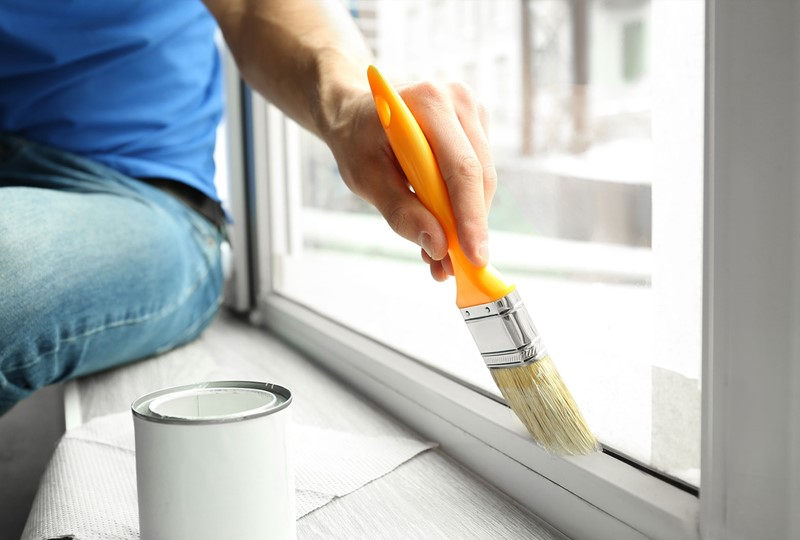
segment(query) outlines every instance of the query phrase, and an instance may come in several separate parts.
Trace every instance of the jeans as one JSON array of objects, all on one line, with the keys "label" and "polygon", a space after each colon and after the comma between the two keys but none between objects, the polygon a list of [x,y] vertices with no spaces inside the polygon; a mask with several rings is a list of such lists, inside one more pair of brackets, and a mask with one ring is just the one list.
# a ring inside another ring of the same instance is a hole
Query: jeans
[{"label": "jeans", "polygon": [[164,352],[195,338],[211,322],[221,302],[222,278],[220,250],[223,234],[206,219],[166,193],[95,162],[10,135],[0,134],[0,416],[38,388]]}]

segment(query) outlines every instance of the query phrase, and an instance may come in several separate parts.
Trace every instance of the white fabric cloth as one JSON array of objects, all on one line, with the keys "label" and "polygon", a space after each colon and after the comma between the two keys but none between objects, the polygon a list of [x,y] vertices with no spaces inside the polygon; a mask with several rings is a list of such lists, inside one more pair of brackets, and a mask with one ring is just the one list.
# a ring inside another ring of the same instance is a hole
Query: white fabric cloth
[{"label": "white fabric cloth", "polygon": [[[80,427],[67,432],[60,442],[43,477],[21,540],[42,540],[58,538],[72,538],[80,540],[135,540],[139,539],[133,423],[130,412],[97,418]],[[341,497],[386,474],[434,444],[409,438],[366,436],[294,424],[293,429],[295,454],[296,502],[298,519],[336,498]]]}]

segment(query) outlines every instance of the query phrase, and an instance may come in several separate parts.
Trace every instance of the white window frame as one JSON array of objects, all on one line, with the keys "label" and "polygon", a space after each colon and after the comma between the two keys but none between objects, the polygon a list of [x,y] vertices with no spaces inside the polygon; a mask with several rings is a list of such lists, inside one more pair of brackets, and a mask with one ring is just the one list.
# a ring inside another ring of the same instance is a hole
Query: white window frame
[{"label": "white window frame", "polygon": [[440,442],[444,450],[572,538],[609,539],[646,538],[681,539],[800,538],[800,456],[800,216],[799,109],[800,11],[791,0],[706,0],[706,109],[703,352],[702,489],[699,498],[604,454],[575,459],[552,458],[531,442],[504,404],[279,294],[272,287],[272,271],[280,257],[292,255],[298,199],[290,181],[297,173],[286,158],[297,150],[284,145],[286,130],[297,129],[262,99],[254,98],[252,108],[255,187],[255,227],[257,307],[254,318],[346,380],[352,386],[430,439]]},{"label": "white window frame", "polygon": [[800,93],[798,71],[800,52],[800,10],[793,0],[754,2],[747,0],[710,0],[708,4],[708,51],[706,121],[706,183],[704,293],[704,347],[701,496],[701,537],[711,539],[800,538],[800,297],[800,137]]}]

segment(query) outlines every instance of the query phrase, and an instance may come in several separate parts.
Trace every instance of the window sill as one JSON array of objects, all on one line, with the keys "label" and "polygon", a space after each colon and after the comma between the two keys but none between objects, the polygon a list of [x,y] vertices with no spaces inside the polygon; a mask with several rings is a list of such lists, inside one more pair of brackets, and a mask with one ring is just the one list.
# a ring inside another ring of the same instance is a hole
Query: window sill
[{"label": "window sill", "polygon": [[604,454],[564,459],[551,456],[534,444],[508,408],[495,400],[464,386],[408,357],[385,347],[279,295],[269,295],[261,304],[265,324],[275,333],[323,364],[428,438],[439,441],[444,450],[572,538],[613,539],[638,538],[699,539],[698,515],[698,498]]},{"label": "window sill", "polygon": [[[132,399],[152,389],[217,378],[229,373],[238,377],[274,381],[286,384],[296,396],[292,414],[298,423],[375,435],[408,435],[407,428],[335,380],[295,351],[284,345],[271,335],[223,314],[197,341],[165,355],[68,383],[65,401],[69,425],[74,427],[99,416],[127,410]],[[377,536],[443,539],[450,538],[530,538],[538,540],[561,540],[563,536],[449,458],[442,451],[434,449],[418,455],[388,474],[345,496],[333,501],[298,520],[298,538],[360,538]]]}]

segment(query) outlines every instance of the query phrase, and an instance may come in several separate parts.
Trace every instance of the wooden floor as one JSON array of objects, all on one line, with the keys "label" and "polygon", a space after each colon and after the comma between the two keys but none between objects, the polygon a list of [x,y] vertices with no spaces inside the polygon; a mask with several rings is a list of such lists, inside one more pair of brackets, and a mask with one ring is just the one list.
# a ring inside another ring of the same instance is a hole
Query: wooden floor
[{"label": "wooden floor", "polygon": [[[80,413],[84,422],[95,417],[128,410],[133,399],[147,392],[167,386],[218,379],[260,380],[285,385],[294,392],[293,417],[296,423],[370,435],[410,435],[408,428],[353,392],[344,384],[270,335],[228,315],[222,315],[196,342],[165,355],[87,378],[78,382]],[[485,483],[437,449],[422,453],[383,477],[305,516],[298,521],[298,539],[377,539],[381,538],[426,539],[559,539],[563,538],[505,496]]]}]

